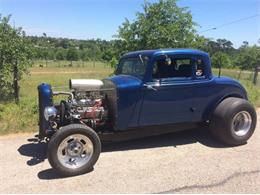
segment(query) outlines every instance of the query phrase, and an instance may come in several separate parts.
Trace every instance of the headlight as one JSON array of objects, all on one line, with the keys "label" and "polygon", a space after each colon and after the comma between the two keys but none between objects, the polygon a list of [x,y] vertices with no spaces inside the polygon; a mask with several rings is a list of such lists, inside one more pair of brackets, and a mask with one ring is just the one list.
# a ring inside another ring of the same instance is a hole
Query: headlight
[{"label": "headlight", "polygon": [[55,117],[57,113],[57,109],[54,107],[46,107],[44,110],[44,116],[47,121],[48,121],[50,117]]}]

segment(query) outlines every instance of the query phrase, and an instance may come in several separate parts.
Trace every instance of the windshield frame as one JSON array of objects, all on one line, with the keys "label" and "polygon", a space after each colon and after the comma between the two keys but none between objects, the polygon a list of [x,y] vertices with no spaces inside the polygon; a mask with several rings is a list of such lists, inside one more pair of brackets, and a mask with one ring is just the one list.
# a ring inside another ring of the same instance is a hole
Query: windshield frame
[{"label": "windshield frame", "polygon": [[[116,75],[128,75],[136,77],[140,79],[143,79],[145,77],[147,70],[147,68],[151,59],[150,56],[144,55],[140,55],[142,54],[134,56],[129,56],[121,58],[118,64],[114,73]],[[144,72],[141,74],[126,74],[122,73],[122,68],[123,64],[122,63],[128,60],[130,60],[131,59],[138,59],[141,63],[143,67],[144,65]]]}]

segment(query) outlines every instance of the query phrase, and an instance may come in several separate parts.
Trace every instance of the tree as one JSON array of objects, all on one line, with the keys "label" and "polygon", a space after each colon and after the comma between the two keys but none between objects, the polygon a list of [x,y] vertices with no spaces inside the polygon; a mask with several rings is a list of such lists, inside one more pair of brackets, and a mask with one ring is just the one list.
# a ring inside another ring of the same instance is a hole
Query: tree
[{"label": "tree", "polygon": [[47,53],[47,58],[50,60],[54,60],[55,58],[55,50],[54,49],[50,49]]},{"label": "tree", "polygon": [[26,37],[25,33],[22,28],[18,28],[12,27],[9,23],[11,16],[3,17],[0,16],[0,85],[1,95],[3,99],[2,93],[6,95],[6,98],[10,97],[10,93],[12,94],[17,104],[19,101],[19,81],[22,77],[23,73],[27,73],[28,67],[32,64],[31,60],[33,56],[33,48],[31,44]]},{"label": "tree", "polygon": [[64,60],[66,58],[66,54],[64,50],[63,49],[59,49],[59,51],[58,49],[55,55],[56,60]]},{"label": "tree", "polygon": [[83,49],[82,51],[81,49],[80,55],[80,59],[83,61],[88,61],[91,56],[91,52],[93,52],[88,49]]},{"label": "tree", "polygon": [[136,12],[136,19],[131,23],[127,18],[125,21],[119,28],[119,34],[116,36],[120,39],[124,41],[124,46],[126,50],[150,49],[155,48],[183,47],[187,47],[191,46],[197,36],[195,33],[195,28],[196,24],[193,22],[191,12],[185,7],[178,7],[175,0],[158,0],[160,2],[152,3],[145,1],[143,5],[143,12]]},{"label": "tree", "polygon": [[231,61],[229,57],[226,53],[222,52],[217,52],[214,54],[213,55],[211,59],[212,61],[212,66],[215,67],[219,67],[219,66],[223,67],[228,68],[231,66]]},{"label": "tree", "polygon": [[249,46],[249,42],[247,41],[243,41],[243,43],[240,48],[243,49],[243,48],[247,48]]},{"label": "tree", "polygon": [[237,66],[241,67],[240,68],[240,69],[245,70],[245,69],[252,70],[254,71],[254,75],[253,82],[256,86],[257,81],[258,73],[260,65],[260,47],[256,45],[252,46],[253,47],[248,46],[244,48],[240,49],[240,54],[237,59],[236,62]]},{"label": "tree", "polygon": [[61,39],[59,45],[65,49],[67,49],[69,46],[68,39]]},{"label": "tree", "polygon": [[110,61],[109,63],[111,68],[116,68],[116,66],[118,62],[114,56]]},{"label": "tree", "polygon": [[206,50],[212,55],[218,52],[223,52],[229,54],[235,50],[233,47],[233,43],[231,41],[224,39],[217,39],[216,41],[210,40],[208,40],[206,45],[207,45],[205,49]]},{"label": "tree", "polygon": [[248,70],[253,69],[257,66],[260,66],[260,47],[255,45],[253,46],[248,46],[244,48],[240,49],[239,56],[236,61],[238,66],[245,70],[247,69]]},{"label": "tree", "polygon": [[193,39],[195,40],[192,42],[190,47],[206,51],[208,47],[207,48],[207,44],[209,41],[210,40],[202,36],[197,36]]},{"label": "tree", "polygon": [[219,49],[219,51],[221,51],[228,52],[233,50],[234,49],[233,47],[233,43],[231,41],[224,39],[217,39],[216,41],[218,45]]},{"label": "tree", "polygon": [[106,61],[108,61],[112,60],[113,56],[113,54],[111,50],[106,50],[108,51],[104,51],[102,55],[102,59]]},{"label": "tree", "polygon": [[66,59],[70,61],[71,61],[71,65],[72,65],[72,61],[77,61],[79,57],[78,54],[77,50],[74,48],[70,48],[67,53]]}]

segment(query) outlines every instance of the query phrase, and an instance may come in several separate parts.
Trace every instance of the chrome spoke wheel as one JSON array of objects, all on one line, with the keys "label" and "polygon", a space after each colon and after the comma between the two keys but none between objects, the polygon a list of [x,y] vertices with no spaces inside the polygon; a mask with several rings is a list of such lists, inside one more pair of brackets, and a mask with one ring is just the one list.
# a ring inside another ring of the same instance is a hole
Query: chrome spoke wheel
[{"label": "chrome spoke wheel", "polygon": [[58,147],[57,154],[59,162],[64,166],[68,168],[73,169],[79,168],[87,164],[91,158],[93,154],[93,144],[91,140],[86,136],[82,134],[72,134],[64,139],[60,144]]},{"label": "chrome spoke wheel", "polygon": [[235,135],[240,136],[245,136],[249,131],[251,127],[252,123],[252,119],[250,114],[246,111],[242,111],[238,113],[233,117],[232,124],[232,131],[233,131]]}]

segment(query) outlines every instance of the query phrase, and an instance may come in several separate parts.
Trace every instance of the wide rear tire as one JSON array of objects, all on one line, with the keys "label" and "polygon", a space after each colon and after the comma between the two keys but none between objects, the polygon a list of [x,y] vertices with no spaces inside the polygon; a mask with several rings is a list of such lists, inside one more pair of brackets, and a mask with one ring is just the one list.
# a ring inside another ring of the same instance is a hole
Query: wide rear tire
[{"label": "wide rear tire", "polygon": [[213,136],[220,141],[226,144],[231,145],[240,145],[245,144],[250,137],[251,137],[254,132],[256,125],[257,118],[255,110],[253,106],[249,102],[244,99],[229,97],[231,98],[224,99],[217,107],[213,113],[212,117],[210,121],[210,130]]},{"label": "wide rear tire", "polygon": [[100,140],[96,132],[89,127],[85,125],[77,124],[71,124],[63,127],[59,130],[52,136],[48,145],[48,159],[50,164],[60,175],[65,176],[73,176],[83,174],[88,172],[92,170],[94,165],[98,159],[101,151],[101,145]]}]

